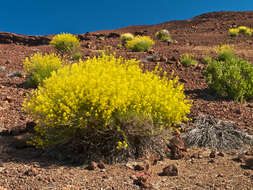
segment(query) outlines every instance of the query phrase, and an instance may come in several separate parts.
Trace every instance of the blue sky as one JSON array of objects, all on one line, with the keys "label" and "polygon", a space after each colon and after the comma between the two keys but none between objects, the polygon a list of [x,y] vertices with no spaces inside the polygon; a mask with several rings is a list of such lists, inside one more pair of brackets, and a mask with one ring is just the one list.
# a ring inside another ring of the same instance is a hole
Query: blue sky
[{"label": "blue sky", "polygon": [[132,25],[145,25],[156,24],[172,20],[177,20],[188,19],[203,13],[217,11],[236,11],[253,10],[253,2],[249,0],[232,0],[228,1],[224,0],[214,0],[210,1],[200,0],[186,0],[184,1],[176,0],[171,1],[169,0],[100,0],[19,0],[7,0],[1,1],[0,22],[0,31],[11,32],[30,35],[36,35],[55,34],[65,32],[76,34],[107,29],[114,29]]}]

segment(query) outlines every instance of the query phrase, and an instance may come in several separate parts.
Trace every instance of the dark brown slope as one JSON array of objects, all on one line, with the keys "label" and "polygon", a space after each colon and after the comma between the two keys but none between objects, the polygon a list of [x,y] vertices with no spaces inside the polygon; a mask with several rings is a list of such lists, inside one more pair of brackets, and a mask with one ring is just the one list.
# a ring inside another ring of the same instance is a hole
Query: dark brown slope
[{"label": "dark brown slope", "polygon": [[0,43],[3,44],[10,44],[12,43],[17,44],[21,44],[25,45],[34,46],[40,45],[49,44],[50,38],[49,36],[39,36],[23,35],[17,34],[6,32],[1,32],[0,30]]}]

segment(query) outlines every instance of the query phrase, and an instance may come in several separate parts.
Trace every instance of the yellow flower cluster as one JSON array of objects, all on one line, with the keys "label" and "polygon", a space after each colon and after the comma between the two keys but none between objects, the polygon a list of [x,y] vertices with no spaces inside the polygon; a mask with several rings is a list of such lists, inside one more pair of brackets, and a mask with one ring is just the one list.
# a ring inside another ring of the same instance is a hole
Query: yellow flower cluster
[{"label": "yellow flower cluster", "polygon": [[119,141],[118,140],[118,144],[116,148],[117,149],[119,150],[124,148],[125,150],[128,146],[128,145],[126,141],[124,140],[123,142]]},{"label": "yellow flower cluster", "polygon": [[156,43],[148,36],[137,36],[135,37],[131,40],[126,41],[126,48],[131,50],[135,52],[143,52],[148,50]]},{"label": "yellow flower cluster", "polygon": [[229,34],[232,36],[238,36],[240,32],[241,33],[249,36],[251,36],[253,31],[252,29],[245,26],[240,26],[237,28],[233,28],[229,29]]},{"label": "yellow flower cluster", "polygon": [[60,57],[53,53],[51,54],[47,54],[43,55],[40,53],[36,53],[26,58],[23,64],[24,64],[24,68],[26,71],[29,77],[29,80],[28,80],[31,86],[36,86],[39,84],[41,84],[44,79],[49,77],[51,74],[51,72],[56,70],[63,66],[65,63],[65,61],[60,58]]},{"label": "yellow flower cluster", "polygon": [[[53,72],[51,77],[46,79],[43,83],[37,90],[27,97],[24,103],[24,109],[34,117],[37,121],[36,131],[45,139],[50,139],[50,135],[65,135],[65,133],[61,133],[59,128],[78,129],[86,129],[91,123],[97,125],[101,130],[108,128],[116,115],[123,115],[132,112],[148,117],[152,117],[155,124],[160,127],[169,126],[176,124],[183,120],[187,120],[186,115],[190,110],[191,105],[189,100],[185,98],[183,85],[178,84],[178,79],[170,80],[166,78],[162,78],[152,72],[147,72],[143,73],[135,59],[125,60],[121,57],[117,58],[112,55],[104,55],[88,59],[84,62],[81,60],[77,63],[63,67],[56,72]],[[57,128],[58,132],[51,134],[47,132]],[[43,145],[42,141],[37,141],[37,145]]]},{"label": "yellow flower cluster", "polygon": [[50,42],[50,45],[56,49],[57,50],[63,53],[71,53],[75,51],[80,47],[80,43],[78,38],[71,34],[63,33],[61,34],[55,35]]}]

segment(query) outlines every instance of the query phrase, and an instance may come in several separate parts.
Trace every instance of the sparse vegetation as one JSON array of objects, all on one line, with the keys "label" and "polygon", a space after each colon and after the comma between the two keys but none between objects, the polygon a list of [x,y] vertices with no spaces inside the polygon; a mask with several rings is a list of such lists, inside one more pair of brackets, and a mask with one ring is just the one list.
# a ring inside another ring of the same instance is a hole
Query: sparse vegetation
[{"label": "sparse vegetation", "polygon": [[119,48],[119,49],[123,47],[123,46],[120,42],[118,45],[117,43],[117,48]]},{"label": "sparse vegetation", "polygon": [[186,53],[186,54],[183,55],[181,59],[181,64],[187,67],[190,66],[198,64],[198,61],[193,58],[195,57],[191,54]]},{"label": "sparse vegetation", "polygon": [[56,70],[63,66],[66,62],[61,58],[55,54],[53,54],[55,53],[42,55],[42,54],[38,52],[25,59],[24,64],[24,68],[26,71],[28,75],[28,82],[29,86],[35,87],[39,85],[40,84],[42,84],[43,80],[51,76],[51,72]]},{"label": "sparse vegetation", "polygon": [[243,101],[243,99],[249,99],[253,98],[253,68],[251,63],[235,56],[234,51],[227,45],[225,46],[221,46],[218,50],[217,55],[218,53],[217,59],[212,59],[208,65],[205,73],[206,79],[209,84],[209,88],[214,92],[222,96],[227,96],[237,101]]},{"label": "sparse vegetation", "polygon": [[[115,141],[115,147],[121,148],[126,146],[122,140],[129,141],[128,137],[133,135],[142,136],[151,136],[159,133],[162,128],[171,126],[177,124],[186,119],[186,115],[190,110],[190,101],[186,99],[182,85],[178,83],[178,78],[169,80],[166,78],[161,78],[153,72],[147,72],[143,73],[135,59],[130,60],[126,60],[109,55],[103,55],[100,57],[95,57],[84,62],[80,61],[71,65],[66,66],[53,73],[51,77],[46,79],[41,86],[26,99],[24,103],[24,109],[28,113],[35,119],[37,124],[35,128],[36,135],[30,142],[38,147],[44,147],[55,144],[65,143],[74,138],[76,140],[83,137],[88,138],[87,133],[92,132],[93,136],[111,131],[108,135],[112,136]],[[133,121],[131,124],[127,123]]]},{"label": "sparse vegetation", "polygon": [[111,46],[105,46],[103,50],[103,53],[107,55],[109,55],[113,53],[113,51],[112,53],[113,47]]},{"label": "sparse vegetation", "polygon": [[168,42],[172,42],[172,41],[169,31],[165,29],[163,29],[159,31],[155,34],[157,39],[163,41]]},{"label": "sparse vegetation", "polygon": [[148,36],[138,36],[134,37],[134,39],[130,40],[127,41],[126,45],[127,49],[130,49],[131,51],[138,52],[143,52],[148,50],[156,43]]},{"label": "sparse vegetation", "polygon": [[105,37],[103,36],[99,36],[98,39],[102,41],[106,40],[105,39]]},{"label": "sparse vegetation", "polygon": [[78,38],[71,34],[63,33],[61,34],[55,35],[50,42],[50,45],[56,49],[59,52],[63,54],[69,53],[72,54],[76,52],[80,46],[80,43]]}]

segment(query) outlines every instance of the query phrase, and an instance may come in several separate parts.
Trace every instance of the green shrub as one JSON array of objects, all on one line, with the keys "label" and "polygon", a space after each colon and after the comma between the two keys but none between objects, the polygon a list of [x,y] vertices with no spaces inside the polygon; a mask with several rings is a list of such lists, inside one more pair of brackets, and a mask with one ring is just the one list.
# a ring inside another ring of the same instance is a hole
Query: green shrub
[{"label": "green shrub", "polygon": [[[71,65],[66,66],[53,73],[51,77],[46,79],[43,84],[27,98],[24,103],[24,110],[28,113],[35,119],[37,124],[35,128],[36,136],[32,139],[31,143],[39,147],[46,147],[46,146],[65,142],[78,136],[85,136],[86,132],[91,130],[95,133],[102,133],[109,130],[113,131],[112,135],[116,133],[123,134],[125,140],[128,141],[128,135],[132,134],[141,135],[146,134],[151,136],[155,134],[165,127],[170,127],[177,124],[186,119],[186,114],[190,112],[190,101],[185,98],[183,85],[179,84],[177,78],[169,80],[164,77],[160,77],[152,72],[143,72],[138,65],[139,62],[134,59],[130,60],[126,60],[109,55],[103,55],[100,57],[95,57],[84,62],[80,61]],[[128,125],[121,121],[126,121],[128,117],[132,118],[136,117],[141,119],[134,120],[139,122],[135,125]],[[148,121],[149,125],[140,125],[141,121]],[[118,147],[122,143],[118,143]]]},{"label": "green shrub", "polygon": [[132,40],[134,39],[134,35],[130,33],[123,33],[125,34],[121,34],[120,38],[122,42],[123,45],[125,45],[127,41]]},{"label": "green shrub", "polygon": [[136,36],[134,39],[127,41],[126,45],[127,49],[130,49],[131,51],[138,52],[143,52],[148,50],[156,43],[148,36]]},{"label": "green shrub", "polygon": [[59,34],[54,36],[50,42],[50,45],[55,48],[55,49],[61,53],[73,53],[78,50],[78,49],[80,46],[79,39],[73,35],[72,34],[68,34],[64,33],[63,34]]},{"label": "green shrub", "polygon": [[223,61],[228,60],[234,58],[235,58],[234,49],[231,45],[225,44],[226,45],[219,46],[215,48],[215,52],[217,53],[217,58],[219,61]]},{"label": "green shrub", "polygon": [[70,57],[74,60],[78,60],[82,58],[82,54],[79,52],[75,52],[77,53],[72,53],[74,54]]},{"label": "green shrub", "polygon": [[167,42],[171,42],[172,41],[169,31],[165,29],[163,29],[161,30],[157,32],[156,31],[156,35],[155,33],[157,39],[163,41]]},{"label": "green shrub", "polygon": [[214,58],[208,65],[204,74],[211,90],[219,95],[223,96],[227,96],[237,101],[243,101],[243,99],[249,99],[253,98],[253,67],[251,63],[236,57],[235,55],[231,56],[230,51],[229,56],[227,54],[222,56],[216,60]]},{"label": "green shrub", "polygon": [[181,64],[187,67],[190,66],[198,64],[198,61],[193,58],[195,57],[191,54],[186,53],[186,55],[185,53],[181,59]]},{"label": "green shrub", "polygon": [[26,58],[23,64],[24,64],[24,68],[26,71],[28,75],[28,84],[33,87],[35,87],[42,83],[44,79],[45,79],[51,76],[51,72],[56,70],[63,66],[66,63],[60,57],[53,53],[51,54],[47,54],[43,55],[40,53],[36,53]]},{"label": "green shrub", "polygon": [[204,58],[204,63],[206,64],[210,64],[212,61],[213,60],[212,57],[208,56],[207,56],[205,57]]}]

